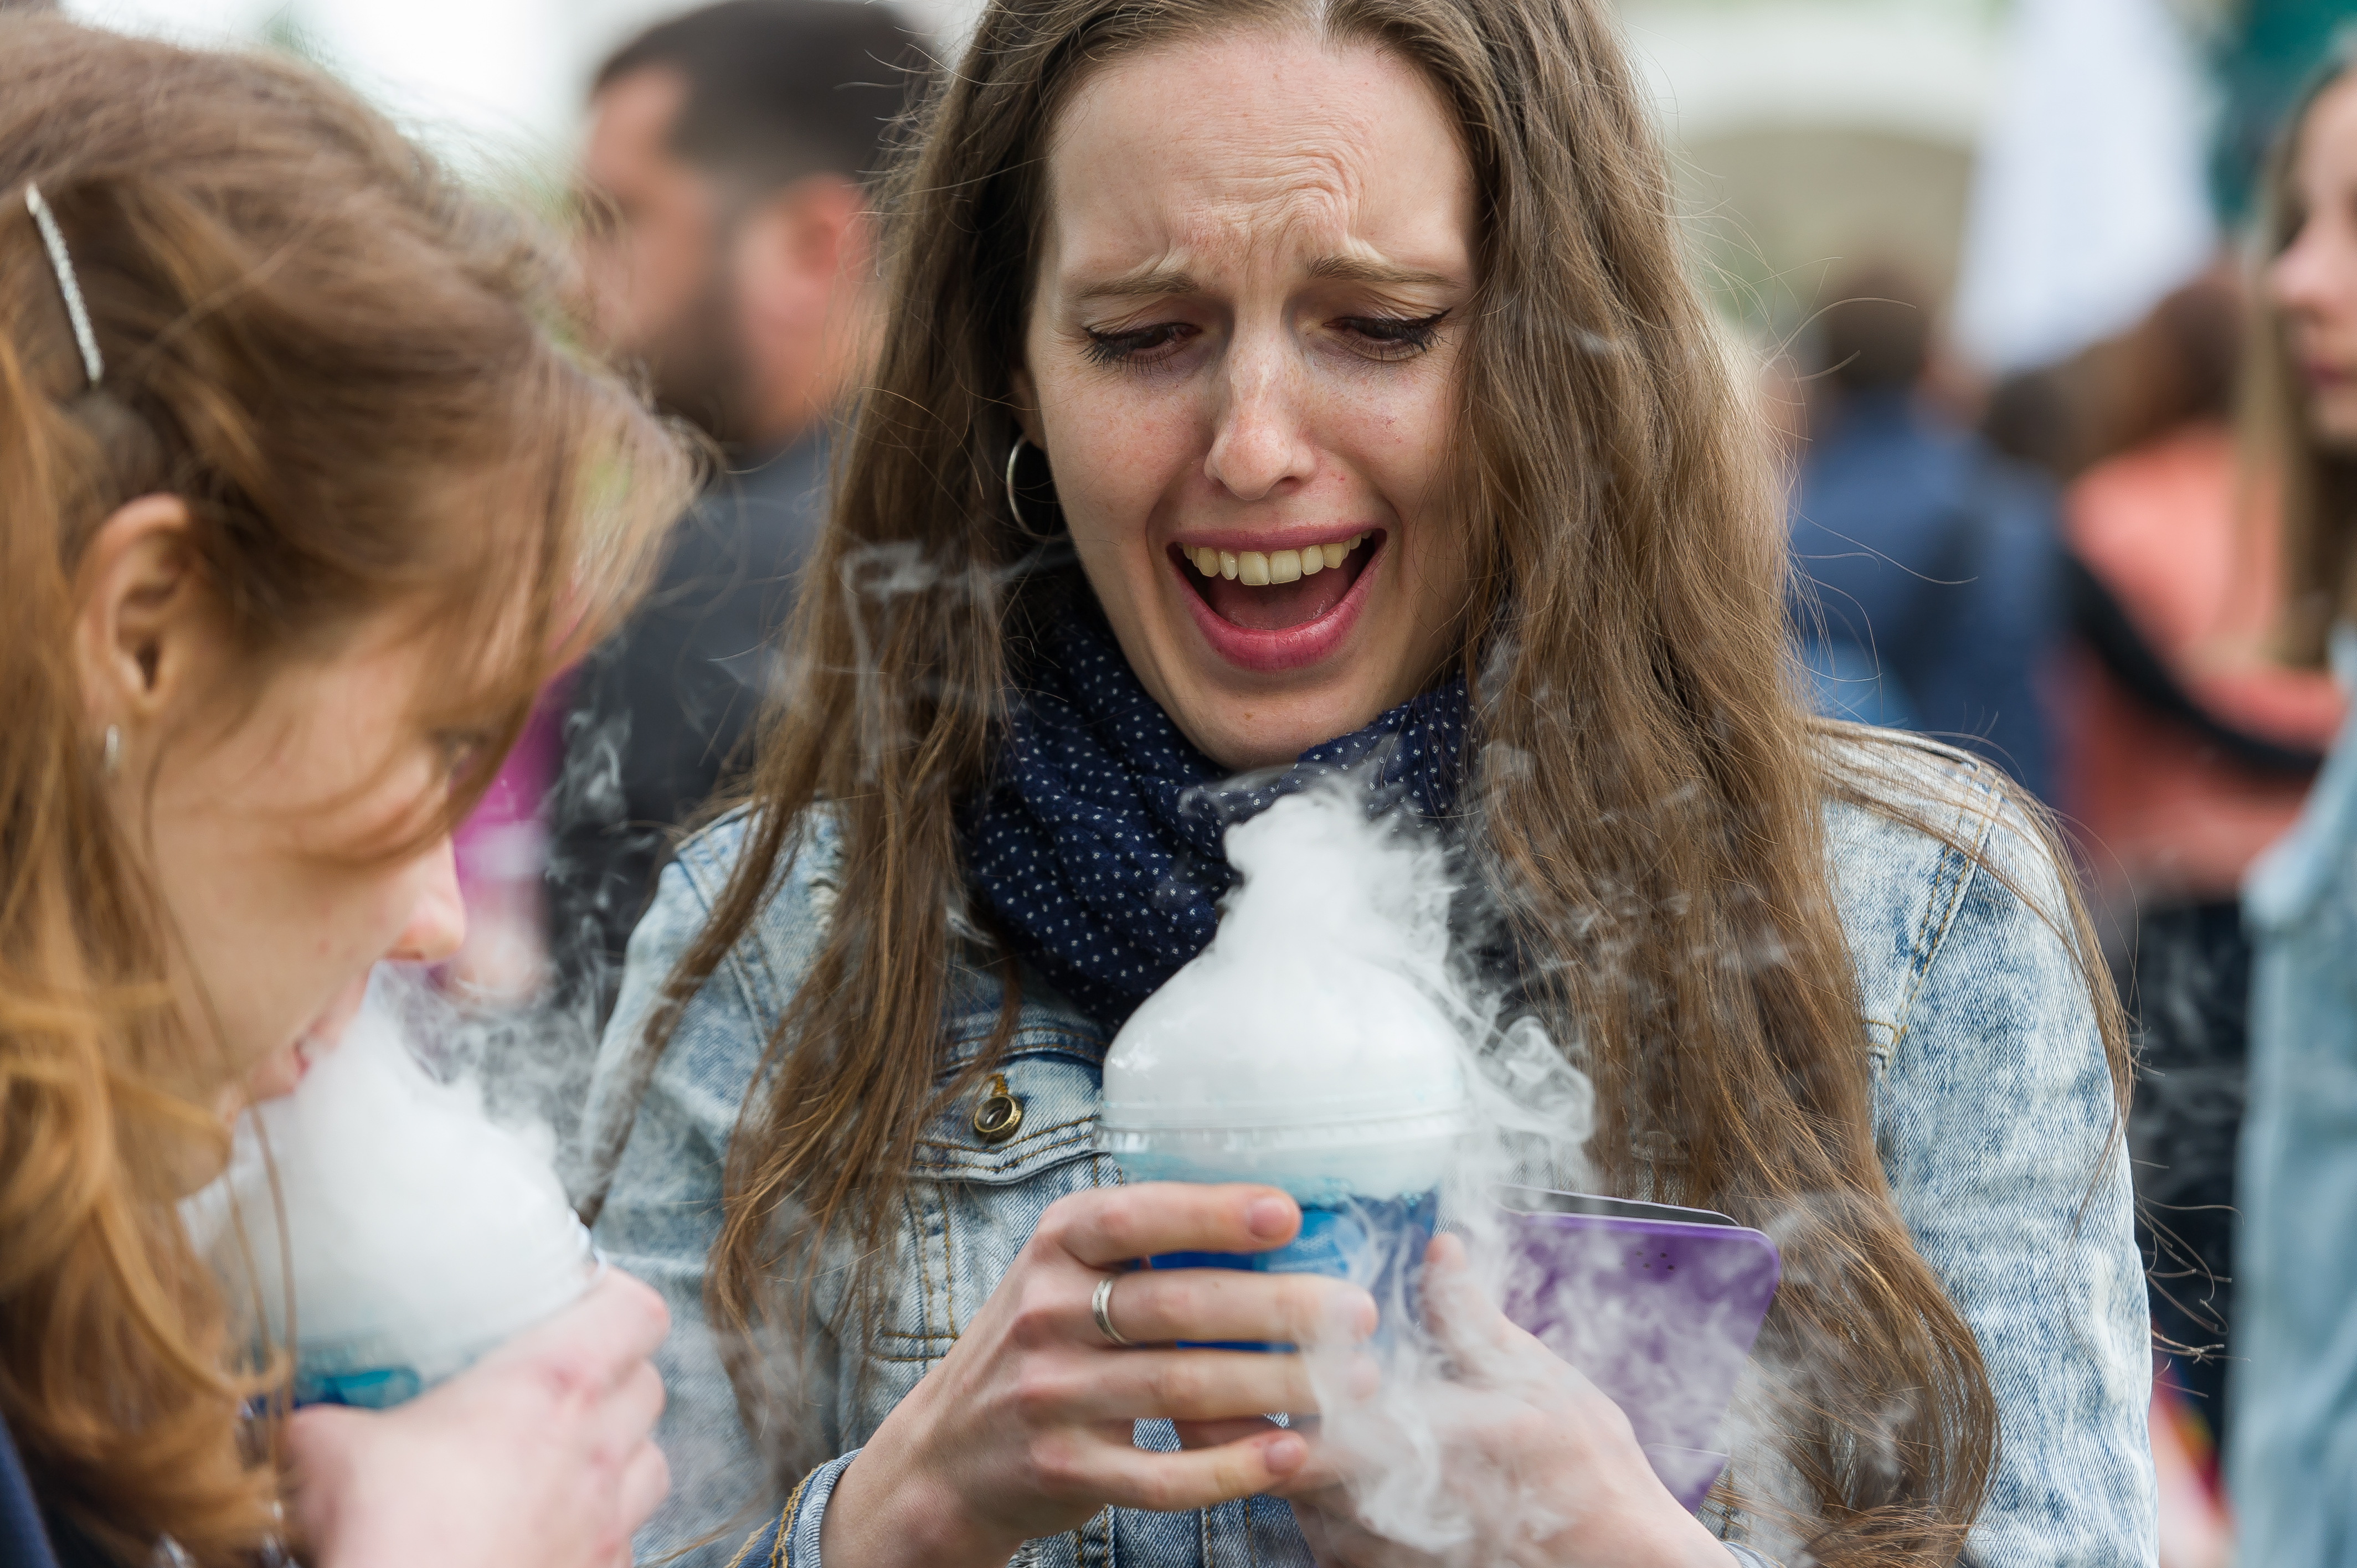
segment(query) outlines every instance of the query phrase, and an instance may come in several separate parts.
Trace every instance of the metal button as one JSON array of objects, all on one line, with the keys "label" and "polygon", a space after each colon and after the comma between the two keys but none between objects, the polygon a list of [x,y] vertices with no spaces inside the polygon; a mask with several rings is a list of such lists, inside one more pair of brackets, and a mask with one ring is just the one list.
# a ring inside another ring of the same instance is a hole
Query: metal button
[{"label": "metal button", "polygon": [[973,1119],[973,1130],[988,1144],[1000,1144],[1013,1136],[1020,1127],[1024,1114],[1024,1102],[1010,1093],[1004,1074],[993,1074],[991,1081],[991,1091],[977,1103]]}]

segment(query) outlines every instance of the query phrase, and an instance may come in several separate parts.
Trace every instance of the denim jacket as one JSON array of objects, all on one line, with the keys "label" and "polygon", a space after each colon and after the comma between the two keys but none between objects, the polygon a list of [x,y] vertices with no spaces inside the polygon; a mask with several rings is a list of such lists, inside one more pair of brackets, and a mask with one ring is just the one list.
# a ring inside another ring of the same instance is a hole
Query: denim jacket
[{"label": "denim jacket", "polygon": [[[1945,831],[1971,854],[1879,814],[1837,802],[1825,807],[1834,881],[1864,1005],[1858,1045],[1871,1084],[1875,1145],[1915,1243],[1975,1333],[2002,1414],[1998,1467],[1966,1555],[1982,1568],[2126,1568],[2156,1561],[2155,1494],[2146,1426],[2150,1342],[2125,1152],[2115,1133],[2113,1090],[2084,983],[2069,950],[2059,872],[2035,833],[1981,765],[1945,748],[1899,739],[1842,745],[1837,759]],[[666,975],[707,918],[745,835],[742,818],[725,820],[684,846],[630,943],[621,1000],[601,1051],[587,1118],[592,1164],[611,1171],[594,1234],[608,1256],[665,1294],[675,1326],[659,1361],[670,1396],[660,1434],[680,1487],[637,1541],[642,1562],[705,1536],[687,1563],[814,1565],[833,1484],[853,1454],[971,1321],[1052,1200],[1120,1177],[1092,1146],[1104,1036],[1035,975],[1027,977],[1004,1077],[1025,1111],[1016,1136],[994,1144],[975,1133],[970,1104],[948,1109],[922,1141],[897,1233],[883,1320],[863,1346],[829,1336],[843,1271],[822,1269],[799,1373],[816,1454],[838,1455],[786,1489],[755,1455],[703,1308],[705,1258],[719,1230],[723,1158],[766,1041],[815,949],[834,897],[834,843],[824,822],[806,823],[799,852],[756,921],[682,1013],[668,1050],[656,1057],[642,1037]],[[1255,1497],[1183,1515],[1108,1509],[1078,1532],[1028,1544],[1018,1562],[1163,1568],[1308,1564],[1311,1555],[1286,1503]],[[940,1071],[953,1074],[992,1037],[1001,993],[980,971],[953,962]],[[1738,1560],[1758,1563],[1781,1549],[1753,1520],[1708,1515]],[[1168,1423],[1138,1423],[1136,1441],[1152,1449],[1176,1446]]]},{"label": "denim jacket", "polygon": [[[2244,887],[2244,919],[2254,941],[2248,1110],[2239,1155],[2234,1332],[2239,1362],[2231,1370],[2228,1472],[2240,1536],[2237,1561],[2276,1568],[2346,1568],[2357,1552],[2357,714],[2351,717],[2336,743],[2296,826],[2253,865]],[[2333,666],[2343,689],[2357,691],[2357,627],[2341,626],[2334,636]]]}]

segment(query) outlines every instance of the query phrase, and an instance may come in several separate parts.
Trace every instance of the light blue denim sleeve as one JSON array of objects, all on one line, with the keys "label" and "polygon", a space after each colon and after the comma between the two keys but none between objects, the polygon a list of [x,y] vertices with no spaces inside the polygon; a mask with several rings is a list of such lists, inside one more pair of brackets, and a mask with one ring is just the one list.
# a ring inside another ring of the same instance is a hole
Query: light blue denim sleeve
[{"label": "light blue denim sleeve", "polygon": [[2000,1453],[1986,1504],[1970,1536],[1965,1558],[1978,1568],[2145,1568],[2157,1561],[2156,1497],[2147,1424],[2151,1361],[2147,1301],[2133,1228],[2133,1196],[2109,1070],[2085,980],[2072,955],[2064,888],[2053,859],[2012,804],[1964,814],[1963,832],[1980,841],[1986,865],[1943,845],[1919,897],[1880,935],[1907,950],[1885,995],[1867,995],[1878,1147],[1899,1208],[1919,1250],[1975,1334],[2000,1412]]},{"label": "light blue denim sleeve", "polygon": [[766,1522],[745,1541],[731,1563],[731,1568],[820,1568],[819,1548],[826,1509],[835,1487],[858,1451],[854,1449],[813,1471],[795,1487],[778,1516]]},{"label": "light blue denim sleeve", "polygon": [[[2255,864],[2244,885],[2244,913],[2255,946],[2250,1017],[2250,1094],[2240,1149],[2233,1310],[2238,1362],[2231,1368],[2226,1476],[2235,1508],[2236,1561],[2255,1564],[2349,1563],[2357,1533],[2357,714],[2351,716],[2309,797],[2298,824]],[[2336,633],[2335,665],[2345,689],[2357,685],[2357,632],[2345,626]]]},{"label": "light blue denim sleeve", "polygon": [[[645,1036],[670,972],[705,925],[733,861],[741,827],[726,823],[686,845],[662,875],[653,904],[632,936],[617,1009],[602,1043],[585,1118],[586,1166],[608,1172],[592,1235],[609,1261],[659,1290],[671,1311],[673,1329],[654,1359],[667,1392],[656,1436],[673,1471],[673,1491],[633,1541],[637,1560],[647,1563],[690,1547],[676,1562],[687,1568],[723,1568],[735,1559],[748,1529],[781,1506],[785,1488],[747,1430],[703,1301],[707,1256],[720,1230],[723,1171],[728,1143],[769,1036],[753,995],[779,981],[766,918],[745,951],[734,952],[683,1006],[667,1048],[656,1056]],[[813,1411],[832,1410],[833,1359],[818,1355],[801,1386]],[[798,884],[785,902],[807,916],[806,887]]]}]

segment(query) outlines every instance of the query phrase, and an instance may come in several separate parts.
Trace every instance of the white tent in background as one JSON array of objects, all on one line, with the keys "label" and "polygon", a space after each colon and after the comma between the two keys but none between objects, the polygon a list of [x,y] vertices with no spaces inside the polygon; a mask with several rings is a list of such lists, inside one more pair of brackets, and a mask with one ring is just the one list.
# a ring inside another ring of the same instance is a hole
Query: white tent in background
[{"label": "white tent in background", "polygon": [[2200,270],[2215,252],[2216,235],[2204,185],[2204,156],[2211,108],[2188,42],[2162,0],[2018,0],[2007,47],[2007,78],[1981,138],[1953,319],[1955,340],[1985,369],[2000,374],[2050,364],[2134,323],[2165,295]]}]

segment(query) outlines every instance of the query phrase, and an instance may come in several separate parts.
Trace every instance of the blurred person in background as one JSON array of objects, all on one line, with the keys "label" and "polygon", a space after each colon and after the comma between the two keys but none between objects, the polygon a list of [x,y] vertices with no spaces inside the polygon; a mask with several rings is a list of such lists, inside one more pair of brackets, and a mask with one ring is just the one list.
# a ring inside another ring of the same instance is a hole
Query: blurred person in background
[{"label": "blurred person in background", "polygon": [[[2244,884],[2244,909],[2255,949],[2250,1019],[2250,1104],[2240,1153],[2242,1213],[2235,1268],[2236,1365],[2232,1374],[2228,1476],[2240,1525],[2238,1562],[2274,1568],[2346,1563],[2357,1531],[2357,726],[2343,726],[2296,826],[2260,857]],[[2357,83],[2345,46],[2295,121],[2272,178],[2265,221],[2272,256],[2263,278],[2273,317],[2255,338],[2251,419],[2281,495],[2282,654],[2297,667],[2330,667],[2345,690],[2357,680]]]},{"label": "blurred person in background", "polygon": [[1824,371],[1814,391],[1791,522],[1792,548],[1809,585],[1794,610],[1794,631],[1828,714],[1933,734],[1987,755],[2039,796],[2051,799],[2051,740],[2033,679],[2057,640],[2059,611],[2051,497],[2038,478],[2007,461],[1922,394],[1932,350],[1931,311],[1911,280],[1890,269],[1870,269],[1846,279],[1818,320]]},{"label": "blurred person in background", "polygon": [[2114,971],[2139,1030],[2141,1071],[2129,1132],[2145,1211],[2156,1334],[2167,1359],[2165,1415],[2191,1424],[2187,1446],[2198,1456],[2222,1434],[2235,1149],[2244,1101],[2250,948],[2243,929],[2238,888],[2254,857],[2294,821],[2345,706],[2322,672],[2284,668],[2266,645],[2283,607],[2272,531],[2257,524],[2272,499],[2238,461],[2229,418],[2241,346],[2243,302],[2231,273],[2218,272],[2171,294],[2141,325],[2086,357],[2116,395],[2084,400],[2082,427],[2126,442],[2126,449],[2094,463],[2065,490],[2063,514],[2074,642],[2057,670],[2061,809],[2083,834],[2090,894],[2114,935]]},{"label": "blurred person in background", "polygon": [[643,364],[661,403],[705,431],[723,454],[723,472],[675,530],[662,578],[637,617],[577,671],[562,714],[564,775],[552,800],[548,937],[568,993],[604,1010],[629,933],[647,903],[672,830],[712,796],[765,695],[772,634],[791,607],[799,572],[823,521],[828,419],[850,392],[870,334],[872,249],[866,182],[883,163],[892,125],[923,76],[917,35],[888,7],[834,0],[730,0],[662,22],[615,53],[596,74],[582,176],[589,215],[583,246],[598,330],[609,350]]}]

